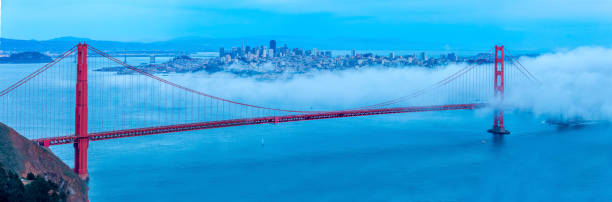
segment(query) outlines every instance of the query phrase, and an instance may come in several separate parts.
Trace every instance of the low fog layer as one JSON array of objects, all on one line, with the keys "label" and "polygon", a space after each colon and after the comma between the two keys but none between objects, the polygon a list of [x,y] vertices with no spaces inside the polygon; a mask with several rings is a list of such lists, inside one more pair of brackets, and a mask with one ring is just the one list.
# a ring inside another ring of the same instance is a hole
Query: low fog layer
[{"label": "low fog layer", "polygon": [[[375,67],[358,70],[352,70],[333,72],[316,72],[296,76],[290,80],[262,81],[221,73],[213,74],[199,73],[182,75],[178,74],[167,76],[166,78],[213,95],[251,104],[292,109],[344,109],[377,103],[403,96],[430,85],[448,76],[466,66],[466,64],[455,64],[433,69],[414,67],[394,69]],[[612,118],[612,50],[598,47],[584,47],[577,49],[542,55],[535,58],[524,57],[519,59],[522,64],[541,81],[541,84],[526,82],[509,90],[506,95],[506,103],[510,109],[530,111],[539,116],[556,116],[572,117],[579,116],[588,119],[607,119]]]},{"label": "low fog layer", "polygon": [[279,108],[304,110],[313,109],[317,110],[324,109],[344,109],[379,103],[407,95],[415,91],[428,86],[452,74],[465,66],[465,64],[459,64],[437,69],[432,69],[417,67],[400,69],[376,67],[357,70],[348,70],[333,72],[326,71],[314,72],[294,76],[288,80],[273,80],[263,81],[250,78],[238,77],[232,74],[224,73],[217,73],[213,74],[199,73],[183,75],[179,74],[169,75],[167,79],[213,95],[245,103]]},{"label": "low fog layer", "polygon": [[612,49],[597,47],[583,47],[577,49],[542,55],[536,58],[520,58],[521,63],[542,81],[540,86],[521,86],[522,91],[515,91],[507,96],[506,102],[520,109],[532,111],[537,115],[562,116],[566,118],[581,117],[588,119],[601,119],[610,120],[612,116]]}]

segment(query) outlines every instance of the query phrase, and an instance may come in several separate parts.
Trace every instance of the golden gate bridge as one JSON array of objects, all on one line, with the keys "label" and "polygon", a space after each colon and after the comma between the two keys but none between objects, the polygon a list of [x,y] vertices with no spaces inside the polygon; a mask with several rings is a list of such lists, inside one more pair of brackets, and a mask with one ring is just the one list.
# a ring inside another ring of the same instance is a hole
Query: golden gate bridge
[{"label": "golden gate bridge", "polygon": [[[90,141],[95,141],[198,130],[260,124],[277,124],[289,122],[376,115],[451,110],[469,110],[487,107],[494,108],[493,127],[487,131],[497,135],[509,134],[504,125],[504,95],[507,90],[521,90],[512,87],[521,82],[533,82],[538,80],[518,60],[511,55],[506,56],[505,46],[497,46],[487,55],[480,58],[441,80],[417,91],[402,95],[392,99],[364,106],[332,110],[303,110],[254,105],[214,96],[168,80],[127,64],[92,46],[80,43],[47,64],[0,92],[0,121],[12,126],[27,137],[45,147],[64,144],[74,144],[75,160],[74,171],[83,178],[87,178],[87,150]],[[93,70],[119,66],[132,74],[120,76]]]}]

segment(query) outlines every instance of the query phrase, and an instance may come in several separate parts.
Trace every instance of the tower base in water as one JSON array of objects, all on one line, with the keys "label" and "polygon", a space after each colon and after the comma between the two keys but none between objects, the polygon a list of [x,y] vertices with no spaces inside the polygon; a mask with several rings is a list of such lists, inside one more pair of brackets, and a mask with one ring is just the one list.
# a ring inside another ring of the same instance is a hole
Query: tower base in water
[{"label": "tower base in water", "polygon": [[493,127],[493,128],[488,130],[488,132],[493,134],[496,135],[506,135],[510,134],[510,131],[509,131],[502,127]]}]

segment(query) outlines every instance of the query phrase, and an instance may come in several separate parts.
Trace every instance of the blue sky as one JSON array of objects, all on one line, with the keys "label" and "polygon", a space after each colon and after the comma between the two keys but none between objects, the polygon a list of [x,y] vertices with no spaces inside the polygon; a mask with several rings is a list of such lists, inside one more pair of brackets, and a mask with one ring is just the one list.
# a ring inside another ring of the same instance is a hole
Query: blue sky
[{"label": "blue sky", "polygon": [[559,49],[587,45],[612,46],[612,0],[518,0],[508,1],[486,0],[336,0],[202,0],[61,0],[53,1],[31,0],[3,0],[2,5],[2,37],[22,39],[49,39],[62,36],[84,37],[101,40],[136,41],[158,41],[191,36],[225,38],[229,37],[278,36],[317,38],[361,38],[402,39],[410,43],[429,43],[435,46],[465,47],[471,44],[483,44],[502,43],[529,49]]}]

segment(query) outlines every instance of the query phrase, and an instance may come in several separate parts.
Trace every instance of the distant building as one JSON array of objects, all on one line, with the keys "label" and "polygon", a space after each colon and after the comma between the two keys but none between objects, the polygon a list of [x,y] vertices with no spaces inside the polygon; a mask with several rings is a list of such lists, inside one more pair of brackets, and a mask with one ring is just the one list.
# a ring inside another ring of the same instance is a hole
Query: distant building
[{"label": "distant building", "polygon": [[258,47],[254,47],[256,48],[253,48],[253,51],[255,58],[258,58],[260,54],[260,51]]},{"label": "distant building", "polygon": [[389,57],[391,58],[389,59],[394,59],[395,57],[394,52],[391,52]]},{"label": "distant building", "polygon": [[150,55],[150,64],[155,64],[155,55]]},{"label": "distant building", "polygon": [[330,51],[324,51],[323,55],[326,57],[332,57],[332,52]]},{"label": "distant building", "polygon": [[448,53],[447,58],[448,60],[453,61],[457,61],[458,59],[457,55],[454,53]]},{"label": "distant building", "polygon": [[219,57],[224,57],[225,56],[225,52],[223,47],[222,46],[219,50]]},{"label": "distant building", "polygon": [[294,48],[294,54],[297,55],[303,55],[303,51],[304,52],[302,49]]},{"label": "distant building", "polygon": [[273,49],[268,49],[268,57],[274,57],[275,55],[275,50]]},{"label": "distant building", "polygon": [[276,50],[276,41],[275,40],[271,40],[269,46],[270,44],[270,49],[275,50]]},{"label": "distant building", "polygon": [[284,54],[286,54],[290,52],[290,50],[287,44],[284,44],[283,51]]},{"label": "distant building", "polygon": [[352,49],[351,51],[351,55],[352,57],[356,57],[356,53],[355,49]]},{"label": "distant building", "polygon": [[313,56],[317,56],[318,52],[317,53],[317,48],[313,48],[312,54]]},{"label": "distant building", "polygon": [[419,56],[419,59],[423,61],[426,61],[428,59],[426,53],[425,52],[421,52]]}]

